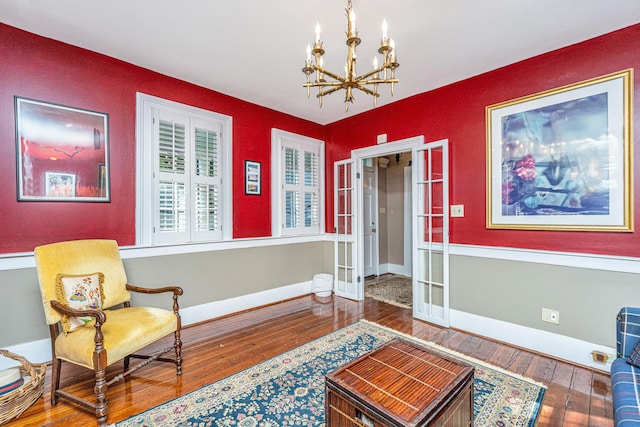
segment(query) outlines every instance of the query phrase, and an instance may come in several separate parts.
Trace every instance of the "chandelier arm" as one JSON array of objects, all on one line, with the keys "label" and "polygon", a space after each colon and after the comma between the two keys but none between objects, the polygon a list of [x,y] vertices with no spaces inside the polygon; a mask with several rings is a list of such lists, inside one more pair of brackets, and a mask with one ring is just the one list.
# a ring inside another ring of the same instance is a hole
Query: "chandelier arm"
[{"label": "chandelier arm", "polygon": [[380,95],[366,87],[359,85],[358,85],[354,87],[366,93],[375,97],[379,97]]},{"label": "chandelier arm", "polygon": [[365,79],[371,76],[379,73],[383,71],[384,71],[385,67],[379,67],[379,68],[372,70],[366,73],[354,78],[354,82],[360,82],[360,80]]},{"label": "chandelier arm", "polygon": [[390,84],[397,83],[400,81],[396,78],[392,79],[382,79],[362,80],[357,82],[358,85],[363,85],[382,84]]},{"label": "chandelier arm", "polygon": [[315,82],[305,83],[304,82],[303,87],[320,87],[318,88],[327,87],[334,87],[343,88],[343,84],[340,82],[334,81],[330,81],[332,82]]},{"label": "chandelier arm", "polygon": [[338,91],[339,90],[343,89],[342,88],[340,85],[339,87],[335,87],[331,89],[325,91],[321,91],[315,96],[318,98],[322,97],[323,96],[331,94]]},{"label": "chandelier arm", "polygon": [[343,83],[347,80],[345,78],[325,69],[316,65],[312,67],[316,70],[341,82]]}]

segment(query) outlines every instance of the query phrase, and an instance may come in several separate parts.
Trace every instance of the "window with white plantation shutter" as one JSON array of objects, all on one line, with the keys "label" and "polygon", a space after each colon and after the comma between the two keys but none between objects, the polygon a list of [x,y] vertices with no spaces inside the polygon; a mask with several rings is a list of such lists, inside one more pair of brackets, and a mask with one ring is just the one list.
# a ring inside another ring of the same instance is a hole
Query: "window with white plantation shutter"
[{"label": "window with white plantation shutter", "polygon": [[138,126],[143,137],[138,152],[142,162],[138,175],[140,196],[138,200],[138,240],[140,244],[173,244],[214,241],[230,238],[231,230],[231,118],[214,113],[140,94],[138,113],[144,123]]},{"label": "window with white plantation shutter", "polygon": [[319,234],[323,229],[322,215],[323,207],[322,189],[321,185],[323,181],[323,166],[324,145],[322,141],[275,129],[272,132],[273,170],[272,174],[273,216],[274,221],[273,228],[274,236],[285,235]]}]

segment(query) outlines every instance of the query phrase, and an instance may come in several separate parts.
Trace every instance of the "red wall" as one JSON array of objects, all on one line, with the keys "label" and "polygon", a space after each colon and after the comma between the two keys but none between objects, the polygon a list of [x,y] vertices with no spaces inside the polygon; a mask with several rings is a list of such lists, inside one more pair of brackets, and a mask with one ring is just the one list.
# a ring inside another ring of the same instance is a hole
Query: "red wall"
[{"label": "red wall", "polygon": [[[133,245],[135,241],[136,91],[233,116],[233,184],[234,238],[271,236],[270,173],[271,128],[274,127],[320,139],[323,134],[322,126],[246,102],[101,55],[0,24],[0,253],[31,251],[36,245],[61,240],[84,238],[114,238],[122,245]],[[111,194],[111,203],[35,202],[17,201],[14,95],[109,114]],[[245,196],[243,184],[243,160],[262,161],[263,184],[261,196]]]},{"label": "red wall", "polygon": [[[616,255],[640,257],[640,240],[637,233],[489,230],[485,228],[485,180],[486,166],[485,107],[494,104],[629,68],[635,68],[634,99],[640,99],[640,24],[533,58],[425,93],[328,125],[325,130],[328,164],[350,156],[350,150],[376,144],[376,135],[387,133],[389,142],[423,134],[427,142],[448,138],[450,151],[450,204],[465,204],[465,218],[451,218],[450,237],[451,243]],[[638,225],[638,194],[635,190],[635,221]],[[635,101],[634,123],[638,123],[640,109]],[[327,173],[327,188],[332,189],[333,173]],[[327,230],[332,230],[332,215],[327,215]],[[328,190],[327,196],[331,207],[332,192]],[[635,173],[635,181],[640,180],[640,174]],[[633,162],[639,165],[637,153]],[[636,131],[633,140],[638,140]],[[399,77],[402,85],[401,71]]]},{"label": "red wall", "polygon": [[[386,133],[391,141],[423,134],[427,142],[447,138],[450,144],[450,203],[465,205],[465,217],[451,219],[451,243],[526,248],[640,257],[640,242],[635,233],[570,232],[490,230],[485,229],[485,106],[628,68],[640,69],[640,25],[635,26],[515,64],[429,92],[424,93],[324,127],[113,59],[0,24],[0,253],[31,251],[36,245],[64,239],[108,237],[117,239],[122,246],[135,244],[135,112],[136,92],[141,92],[233,116],[234,220],[234,238],[271,236],[270,175],[270,130],[274,127],[326,141],[327,191],[327,230],[332,230],[333,161],[349,157],[352,149],[374,145],[378,134]],[[14,100],[15,95],[109,114],[111,177],[111,203],[18,202],[16,195],[16,162]],[[262,196],[244,196],[243,177],[243,160],[262,161]],[[640,91],[636,71],[635,96]],[[634,108],[636,123],[639,108]]]}]

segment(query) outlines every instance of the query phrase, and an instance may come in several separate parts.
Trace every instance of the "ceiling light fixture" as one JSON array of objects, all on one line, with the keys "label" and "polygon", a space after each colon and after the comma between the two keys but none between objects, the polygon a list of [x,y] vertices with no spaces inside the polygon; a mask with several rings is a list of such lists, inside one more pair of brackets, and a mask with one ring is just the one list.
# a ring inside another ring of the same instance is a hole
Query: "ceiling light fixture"
[{"label": "ceiling light fixture", "polygon": [[[374,108],[377,104],[378,90],[378,84],[389,84],[393,97],[393,85],[399,81],[395,76],[395,69],[399,66],[395,52],[394,40],[388,38],[386,19],[382,25],[382,39],[378,52],[383,55],[383,64],[379,65],[377,55],[373,60],[373,70],[358,76],[356,72],[356,48],[361,42],[355,24],[355,14],[352,7],[352,1],[348,0],[346,11],[348,25],[346,34],[348,50],[344,77],[329,71],[323,68],[323,56],[325,52],[320,36],[320,25],[316,24],[315,32],[316,36],[313,46],[307,44],[307,56],[305,67],[301,70],[306,74],[307,82],[302,86],[307,88],[307,96],[310,97],[310,87],[317,87],[320,108],[322,105],[322,97],[345,88],[345,111],[348,111],[349,103],[354,101],[354,88],[373,96]],[[311,81],[311,76],[315,71],[315,79]],[[330,76],[333,80],[327,81],[325,76]],[[315,61],[311,60],[313,55]]]}]

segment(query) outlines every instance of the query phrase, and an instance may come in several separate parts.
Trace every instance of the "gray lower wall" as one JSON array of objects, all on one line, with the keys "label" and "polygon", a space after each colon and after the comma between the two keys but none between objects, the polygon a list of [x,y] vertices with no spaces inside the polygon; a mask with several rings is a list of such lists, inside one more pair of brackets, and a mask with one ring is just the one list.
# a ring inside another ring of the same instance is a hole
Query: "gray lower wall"
[{"label": "gray lower wall", "polygon": [[[332,242],[317,242],[270,246],[129,259],[124,260],[128,281],[132,284],[145,287],[158,287],[168,285],[181,285],[185,293],[180,299],[181,308],[185,308],[268,290],[288,285],[310,281],[315,273],[332,273],[333,258]],[[43,313],[35,268],[0,271],[0,331],[0,348],[48,338],[49,334]],[[134,303],[148,303],[170,309],[172,301],[168,294],[152,296],[133,295]]]},{"label": "gray lower wall", "polygon": [[[530,262],[512,261],[470,256],[452,255],[450,261],[450,305],[451,309],[538,329],[610,347],[615,347],[615,317],[620,308],[625,305],[640,306],[640,293],[637,289],[640,278],[638,274],[559,266]],[[322,272],[333,273],[333,243],[328,241],[314,242],[130,259],[124,261],[130,283],[142,286],[180,285],[186,290],[180,305],[185,308],[245,295],[311,280],[313,274]],[[0,271],[0,348],[48,338],[48,330],[44,322],[35,268]],[[541,307],[559,310],[560,325],[541,322]],[[140,304],[152,299],[154,305],[170,307],[170,301],[164,296],[135,297]]]},{"label": "gray lower wall", "polygon": [[[620,308],[627,305],[640,306],[639,274],[560,266],[546,264],[452,255],[450,259],[450,308],[461,311],[554,333],[605,346],[615,347],[615,319]],[[541,307],[558,310],[560,314],[560,324],[556,325],[541,321]]]}]

